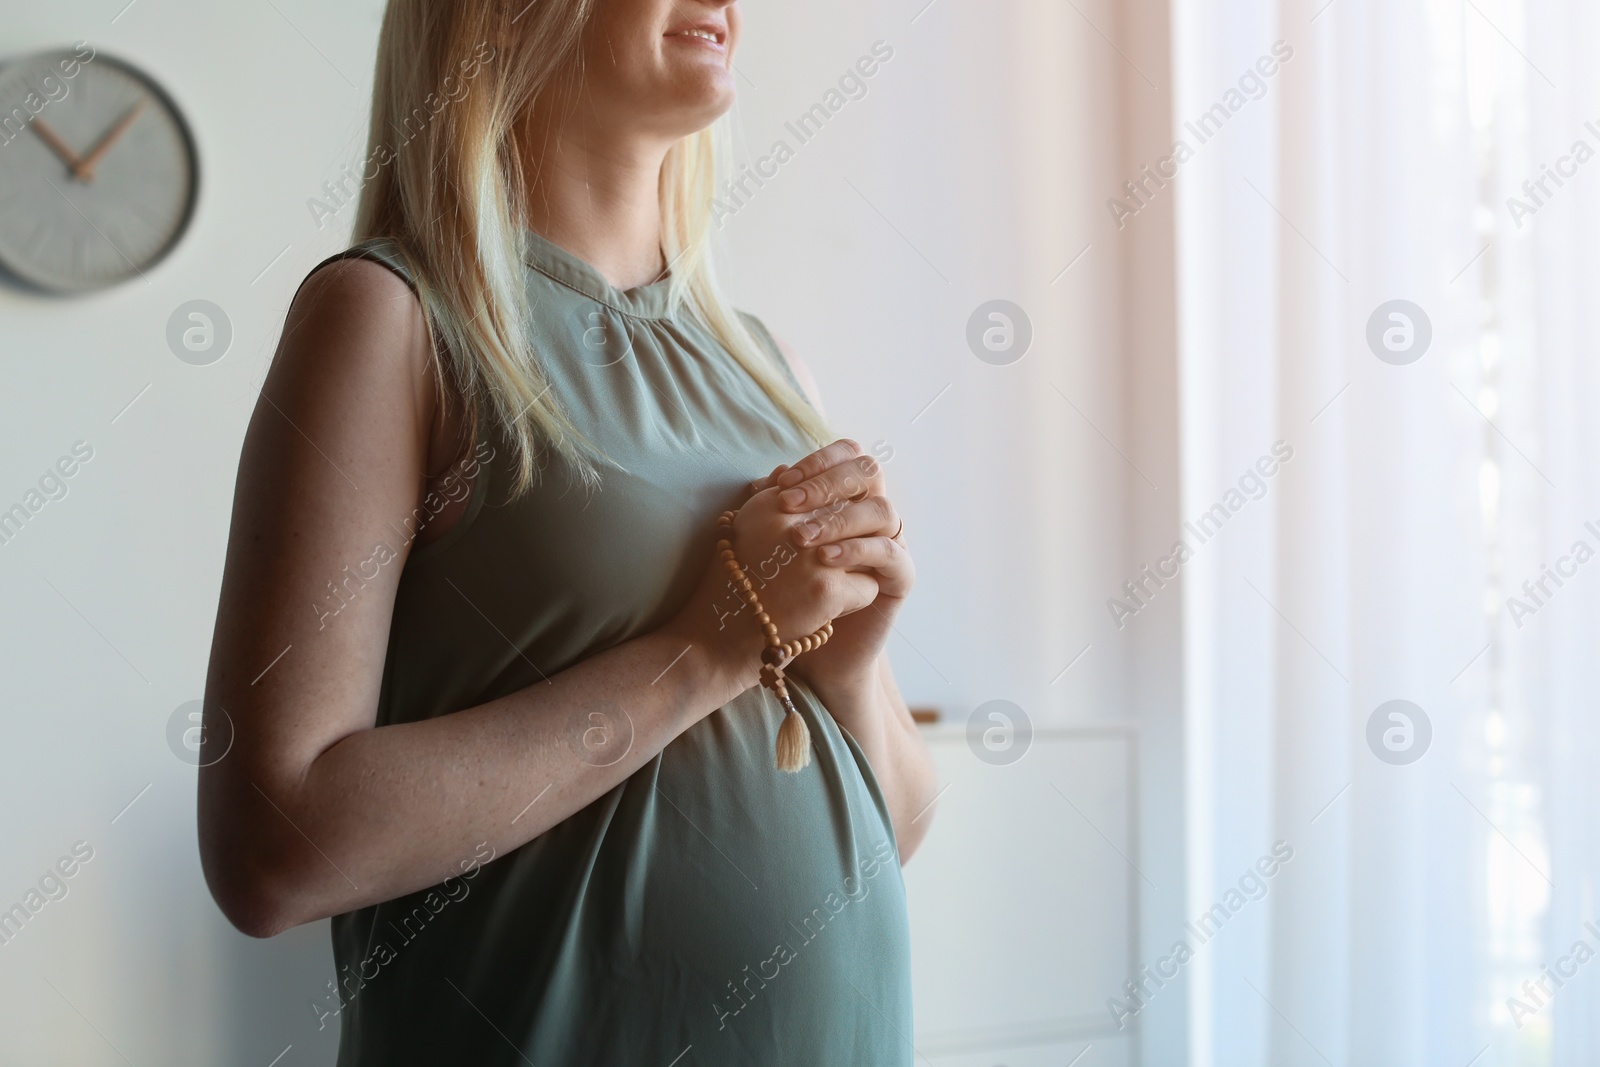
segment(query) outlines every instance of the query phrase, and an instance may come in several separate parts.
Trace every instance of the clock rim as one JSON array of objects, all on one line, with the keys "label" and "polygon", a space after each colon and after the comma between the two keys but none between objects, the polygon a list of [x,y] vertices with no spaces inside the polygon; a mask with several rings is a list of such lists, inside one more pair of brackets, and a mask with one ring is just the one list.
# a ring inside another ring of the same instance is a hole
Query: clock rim
[{"label": "clock rim", "polygon": [[[0,277],[16,288],[42,295],[67,297],[111,290],[141,277],[161,264],[186,236],[196,214],[202,177],[198,143],[185,113],[169,91],[142,67],[118,55],[96,49],[93,60],[87,65],[104,63],[116,68],[140,83],[166,110],[176,124],[187,156],[190,178],[188,194],[181,217],[170,238],[149,258],[135,265],[132,271],[107,280],[75,282],[57,277],[46,278],[22,268],[0,246]],[[0,63],[0,80],[29,63],[67,58],[82,58],[72,49],[45,49]]]}]

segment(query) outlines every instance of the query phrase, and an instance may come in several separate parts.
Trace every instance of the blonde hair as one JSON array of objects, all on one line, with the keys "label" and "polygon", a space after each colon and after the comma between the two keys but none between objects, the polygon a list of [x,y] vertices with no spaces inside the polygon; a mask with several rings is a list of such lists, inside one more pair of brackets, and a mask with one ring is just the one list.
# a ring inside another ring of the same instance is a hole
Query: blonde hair
[{"label": "blonde hair", "polygon": [[[436,372],[443,387],[445,364],[466,405],[469,427],[486,415],[512,444],[519,494],[536,481],[546,447],[569,461],[587,484],[596,485],[603,455],[573,424],[553,393],[539,353],[533,351],[524,270],[527,228],[525,114],[544,93],[580,91],[579,45],[597,0],[389,0],[380,36],[367,167],[376,170],[362,190],[354,238],[392,238],[408,259],[436,355]],[[697,317],[794,423],[818,444],[829,437],[825,422],[795,388],[723,295],[715,273],[711,244],[713,197],[728,154],[727,117],[671,147],[661,172],[662,251],[670,267],[669,303]]]}]

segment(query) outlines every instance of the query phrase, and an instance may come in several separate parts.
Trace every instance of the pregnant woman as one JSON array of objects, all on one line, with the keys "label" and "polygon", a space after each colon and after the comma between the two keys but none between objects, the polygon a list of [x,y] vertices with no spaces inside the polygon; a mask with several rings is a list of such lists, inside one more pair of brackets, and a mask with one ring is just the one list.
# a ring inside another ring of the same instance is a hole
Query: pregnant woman
[{"label": "pregnant woman", "polygon": [[[927,828],[935,778],[883,652],[914,572],[875,458],[826,432],[808,377],[758,321],[728,307],[708,262],[708,230],[741,16],[730,0],[391,0],[381,36],[372,135],[354,247],[313,271],[296,296],[244,444],[207,690],[199,818],[204,873],[222,910],[243,932],[263,937],[331,915],[336,972],[327,989],[305,991],[319,1027],[341,1027],[340,1065],[900,1065],[912,1063],[908,935],[901,867]],[[770,647],[820,632],[828,640],[795,658]],[[781,735],[794,745],[789,772],[774,766]]]}]

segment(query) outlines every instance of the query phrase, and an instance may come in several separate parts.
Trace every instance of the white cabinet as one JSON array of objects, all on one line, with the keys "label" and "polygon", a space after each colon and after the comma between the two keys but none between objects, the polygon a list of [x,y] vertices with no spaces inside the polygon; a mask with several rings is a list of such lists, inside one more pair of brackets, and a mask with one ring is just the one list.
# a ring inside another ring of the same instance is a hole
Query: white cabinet
[{"label": "white cabinet", "polygon": [[1136,1031],[1117,1029],[1106,1003],[1136,971],[1138,906],[1143,877],[1134,866],[1138,856],[1135,734],[1121,727],[1039,730],[1021,759],[1002,767],[983,762],[969,747],[965,723],[926,728],[943,789],[928,836],[905,871],[911,921],[917,1061],[943,1067],[1063,1067],[1090,1046],[1074,1067],[1118,1067],[1136,1062]]}]

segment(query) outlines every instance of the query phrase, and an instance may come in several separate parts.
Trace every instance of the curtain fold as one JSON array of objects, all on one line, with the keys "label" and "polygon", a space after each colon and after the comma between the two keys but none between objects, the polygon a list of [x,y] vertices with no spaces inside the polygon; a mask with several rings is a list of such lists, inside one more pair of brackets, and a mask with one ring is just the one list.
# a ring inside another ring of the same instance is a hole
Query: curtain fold
[{"label": "curtain fold", "polygon": [[[1600,643],[1600,569],[1572,561],[1582,540],[1600,554],[1595,286],[1600,162],[1575,161],[1579,139],[1600,152],[1600,88],[1590,51],[1600,17],[1584,4],[1472,0],[1395,5],[1366,0],[1229,4],[1174,0],[1175,137],[1196,139],[1186,122],[1223,105],[1229,115],[1185,165],[1177,193],[1185,517],[1206,513],[1279,440],[1294,456],[1186,568],[1185,645],[1190,913],[1202,914],[1277,840],[1295,849],[1260,901],[1205,946],[1190,973],[1191,1063],[1198,1065],[1550,1064],[1565,1067],[1599,1062],[1600,968],[1558,986],[1544,975],[1583,940],[1599,951],[1593,881],[1600,810],[1592,769],[1600,743],[1594,648]],[[1272,77],[1244,77],[1278,41],[1293,51]]]}]

